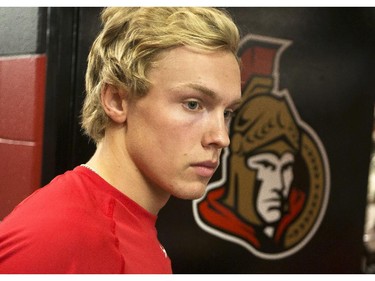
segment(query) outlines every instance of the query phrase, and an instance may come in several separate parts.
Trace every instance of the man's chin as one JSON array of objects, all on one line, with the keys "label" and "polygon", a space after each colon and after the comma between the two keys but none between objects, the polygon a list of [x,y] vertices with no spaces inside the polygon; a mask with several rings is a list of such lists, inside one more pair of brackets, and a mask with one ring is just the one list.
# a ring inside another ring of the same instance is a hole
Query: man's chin
[{"label": "man's chin", "polygon": [[176,197],[180,199],[187,200],[194,200],[202,198],[205,194],[205,193],[207,186],[202,184],[202,185],[190,189],[186,192],[174,195]]}]

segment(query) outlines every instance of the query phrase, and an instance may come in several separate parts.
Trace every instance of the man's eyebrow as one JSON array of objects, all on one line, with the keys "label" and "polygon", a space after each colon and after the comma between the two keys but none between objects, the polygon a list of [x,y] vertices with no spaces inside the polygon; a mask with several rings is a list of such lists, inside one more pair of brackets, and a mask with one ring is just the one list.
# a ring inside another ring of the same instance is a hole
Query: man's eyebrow
[{"label": "man's eyebrow", "polygon": [[208,88],[202,85],[193,83],[188,83],[187,86],[195,90],[200,92],[205,95],[213,99],[217,99],[217,94],[215,92]]},{"label": "man's eyebrow", "polygon": [[242,105],[243,101],[242,96],[241,98],[234,100],[230,105],[230,107],[232,107],[236,110]]},{"label": "man's eyebrow", "polygon": [[[203,94],[215,100],[218,100],[218,96],[216,92],[202,85],[193,83],[188,83],[187,86],[202,93]],[[242,98],[239,98],[230,103],[230,107],[239,107],[242,102]]]}]

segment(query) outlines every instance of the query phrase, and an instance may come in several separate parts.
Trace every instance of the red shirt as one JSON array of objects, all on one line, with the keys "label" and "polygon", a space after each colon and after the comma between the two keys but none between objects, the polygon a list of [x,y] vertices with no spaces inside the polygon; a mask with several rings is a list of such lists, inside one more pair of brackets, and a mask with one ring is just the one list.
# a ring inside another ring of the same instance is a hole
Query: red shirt
[{"label": "red shirt", "polygon": [[172,273],[170,260],[158,240],[155,225],[157,217],[144,209],[112,186],[95,173],[84,167],[80,166],[57,177],[46,186],[36,191],[16,207],[13,212],[0,223],[0,273]]}]

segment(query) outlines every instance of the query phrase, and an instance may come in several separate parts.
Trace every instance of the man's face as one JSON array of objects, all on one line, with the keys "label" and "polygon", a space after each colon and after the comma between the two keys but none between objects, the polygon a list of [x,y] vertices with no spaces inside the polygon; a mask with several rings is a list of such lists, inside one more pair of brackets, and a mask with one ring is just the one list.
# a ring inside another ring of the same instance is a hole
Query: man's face
[{"label": "man's face", "polygon": [[221,149],[229,145],[228,127],[231,113],[238,107],[241,96],[240,79],[240,70],[234,55],[228,52],[203,52],[185,47],[179,47],[165,52],[154,68],[149,72],[148,76],[152,85],[146,96],[130,104],[127,115],[126,140],[127,151],[135,165],[134,176],[140,176],[147,185],[183,199],[195,199],[202,196],[209,181],[219,164]]},{"label": "man's face", "polygon": [[274,223],[279,221],[282,216],[285,203],[290,191],[291,184],[293,180],[293,171],[292,166],[294,162],[294,155],[286,151],[279,159],[275,154],[267,153],[262,153],[248,158],[247,165],[252,169],[256,170],[258,180],[260,181],[260,185],[258,195],[256,199],[256,208],[262,218],[268,223]]}]

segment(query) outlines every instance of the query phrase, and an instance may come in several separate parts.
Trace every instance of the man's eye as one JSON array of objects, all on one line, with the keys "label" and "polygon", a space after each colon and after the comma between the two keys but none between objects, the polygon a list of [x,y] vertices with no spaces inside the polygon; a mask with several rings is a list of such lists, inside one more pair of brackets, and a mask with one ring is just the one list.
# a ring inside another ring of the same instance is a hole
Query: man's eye
[{"label": "man's eye", "polygon": [[190,110],[196,110],[200,108],[200,105],[198,101],[187,101],[185,104],[186,107]]},{"label": "man's eye", "polygon": [[224,118],[227,119],[227,120],[232,118],[234,114],[235,113],[231,110],[227,110],[225,111],[224,112]]},{"label": "man's eye", "polygon": [[258,163],[264,167],[266,169],[271,169],[269,170],[274,171],[276,168],[276,166],[269,162],[265,160],[263,161],[259,161]]}]

